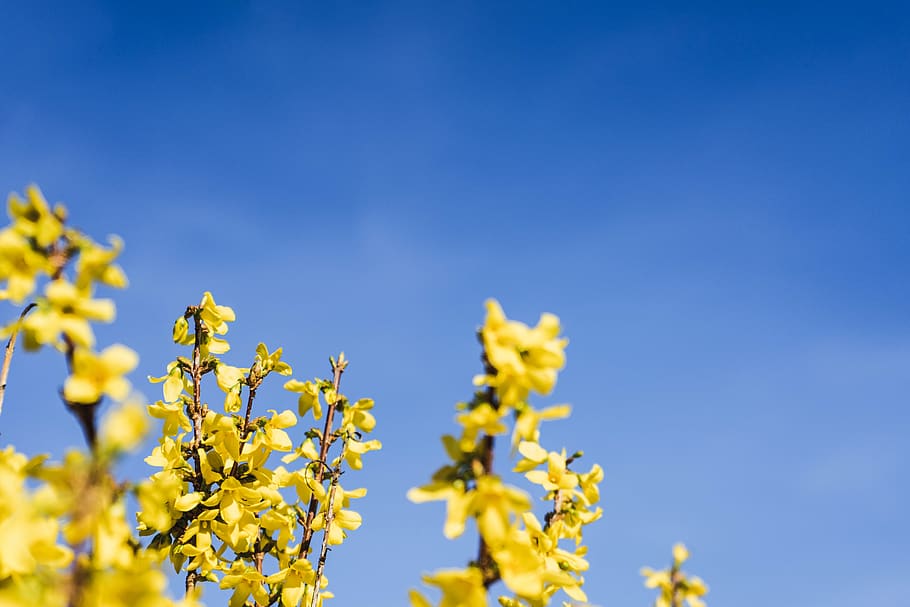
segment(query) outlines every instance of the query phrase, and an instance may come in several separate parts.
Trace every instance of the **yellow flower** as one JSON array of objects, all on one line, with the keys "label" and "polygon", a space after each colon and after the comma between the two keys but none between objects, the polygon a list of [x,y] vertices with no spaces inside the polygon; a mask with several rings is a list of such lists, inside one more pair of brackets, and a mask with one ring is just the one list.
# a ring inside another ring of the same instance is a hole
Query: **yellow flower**
[{"label": "yellow flower", "polygon": [[229,459],[233,462],[240,459],[240,440],[239,431],[233,418],[209,410],[202,422],[204,433],[210,435],[204,440],[205,444],[210,445],[225,462]]},{"label": "yellow flower", "polygon": [[[230,350],[230,344],[225,340],[216,336],[228,333],[228,322],[235,321],[235,315],[232,308],[216,304],[210,292],[206,290],[196,312],[203,325],[200,333],[200,351],[204,359],[210,354],[222,354]],[[195,341],[195,334],[189,332],[189,323],[186,317],[182,316],[175,321],[172,337],[174,342],[183,345],[192,345]]]},{"label": "yellow flower", "polygon": [[27,339],[26,345],[36,346],[55,343],[62,332],[76,345],[86,348],[94,346],[94,336],[88,320],[107,322],[113,321],[115,313],[114,303],[108,299],[91,299],[89,294],[78,290],[74,285],[59,278],[45,286],[45,297],[39,301],[38,308],[24,320],[22,327]]},{"label": "yellow flower", "polygon": [[533,483],[540,485],[547,491],[552,491],[574,489],[578,484],[578,475],[566,469],[566,457],[564,453],[549,452],[547,456],[547,470],[532,470],[525,473],[526,478]]},{"label": "yellow flower", "polygon": [[105,393],[117,400],[123,400],[129,391],[130,384],[123,376],[134,369],[138,363],[138,358],[135,352],[123,345],[115,344],[96,354],[84,348],[77,348],[74,353],[72,374],[66,379],[64,386],[64,397],[71,403],[89,404],[98,402]]},{"label": "yellow flower", "polygon": [[600,499],[600,492],[598,484],[604,480],[604,472],[602,467],[598,464],[594,464],[589,472],[578,475],[580,485],[586,507],[597,503]]},{"label": "yellow flower", "polygon": [[26,200],[21,199],[16,193],[11,193],[8,199],[8,213],[13,222],[14,229],[24,236],[31,238],[41,247],[47,247],[63,235],[63,224],[62,220],[66,214],[65,210],[60,204],[52,211],[38,187],[30,184],[26,189]]},{"label": "yellow flower", "polygon": [[[282,583],[281,603],[283,607],[295,607],[299,604],[308,605],[312,595],[316,575],[311,563],[306,559],[301,558],[293,562],[290,566],[267,578],[267,582],[272,585]],[[328,584],[327,578],[323,575],[320,580],[320,589],[325,588]],[[330,593],[321,593],[321,597],[328,598]],[[305,600],[302,604],[301,599]]]},{"label": "yellow flower", "polygon": [[129,567],[135,554],[134,548],[131,544],[132,539],[130,526],[126,521],[126,508],[123,499],[118,499],[109,504],[100,504],[96,507],[100,506],[94,530],[94,551],[93,558],[97,566],[101,568],[112,566],[123,568]]},{"label": "yellow flower", "polygon": [[504,485],[498,477],[486,474],[477,479],[475,488],[465,491],[462,481],[449,482],[435,481],[426,486],[410,489],[406,497],[413,502],[418,503],[430,501],[446,500],[447,506],[447,513],[444,529],[444,536],[450,539],[458,538],[464,531],[467,519],[472,516],[477,518],[478,527],[484,539],[489,543],[498,543],[506,534],[510,525],[510,517],[530,509],[530,500],[525,493],[515,488]]},{"label": "yellow flower", "polygon": [[301,502],[306,503],[314,496],[321,502],[326,499],[326,492],[324,486],[320,483],[316,482],[314,475],[314,466],[308,466],[304,468],[296,471],[290,475],[290,481],[295,487],[298,497]]},{"label": "yellow flower", "polygon": [[164,533],[169,531],[181,516],[183,512],[176,508],[176,503],[181,497],[187,483],[173,470],[163,470],[153,475],[141,483],[137,489],[137,497],[140,508],[137,517],[141,529],[149,529]]},{"label": "yellow flower", "polygon": [[526,403],[517,407],[517,416],[512,437],[512,444],[514,448],[520,440],[533,441],[539,441],[539,426],[541,421],[548,420],[562,419],[568,417],[571,412],[571,406],[567,404],[555,405],[541,410],[537,410],[529,404]]},{"label": "yellow flower", "polygon": [[99,245],[86,236],[80,235],[78,242],[80,252],[76,267],[76,287],[83,291],[90,291],[95,283],[100,283],[117,288],[124,288],[128,285],[126,277],[121,267],[113,263],[123,249],[123,240],[116,236],[109,236],[111,247],[105,248]]},{"label": "yellow flower", "polygon": [[319,396],[319,388],[314,382],[308,381],[301,381],[293,379],[286,382],[283,387],[286,390],[300,394],[298,401],[298,413],[302,418],[312,408],[315,420],[320,420],[322,414],[322,409]]},{"label": "yellow flower", "polygon": [[280,347],[270,354],[264,343],[258,343],[256,350],[256,363],[258,363],[258,372],[260,377],[266,377],[271,371],[286,376],[292,374],[292,369],[289,364],[281,360],[283,349]]},{"label": "yellow flower", "polygon": [[673,546],[672,552],[673,554],[674,565],[677,567],[681,566],[689,557],[689,552],[683,543],[678,543]]},{"label": "yellow flower", "polygon": [[411,603],[412,607],[433,607],[431,603],[419,592],[417,590],[411,589],[409,592],[409,599]]},{"label": "yellow flower", "polygon": [[100,443],[104,448],[114,452],[127,451],[137,446],[142,440],[148,428],[149,422],[144,410],[137,402],[127,402],[109,412],[102,423],[99,438]]},{"label": "yellow flower", "polygon": [[71,550],[56,544],[60,528],[57,518],[47,515],[48,508],[43,508],[26,487],[26,478],[31,464],[24,455],[18,453],[10,446],[0,452],[0,547],[0,580],[7,580],[11,577],[30,574],[40,565],[61,568],[68,566],[73,556]]},{"label": "yellow flower", "polygon": [[291,453],[282,457],[281,460],[285,463],[290,463],[302,457],[312,461],[319,459],[318,451],[312,438],[307,438],[300,446]]},{"label": "yellow flower", "polygon": [[370,398],[362,398],[344,408],[343,415],[342,427],[351,432],[358,430],[365,432],[370,432],[375,428],[376,422],[375,417],[368,411],[374,407],[374,401]]},{"label": "yellow flower", "polygon": [[36,285],[36,278],[39,273],[47,271],[48,263],[45,256],[35,251],[26,238],[12,229],[5,229],[0,232],[0,281],[7,280],[6,289],[0,290],[0,299],[9,299],[15,303],[20,304],[33,293]]},{"label": "yellow flower", "polygon": [[[86,607],[202,607],[192,595],[178,600],[166,599],[167,579],[151,555],[138,552],[131,558],[129,562],[115,568],[93,571],[86,584],[80,604]],[[36,604],[50,605],[50,603],[40,602]]]},{"label": "yellow flower", "polygon": [[408,491],[407,498],[414,503],[420,503],[431,501],[445,500],[447,505],[447,514],[444,526],[444,534],[446,538],[453,539],[460,536],[463,532],[469,514],[468,510],[473,497],[470,493],[466,493],[461,482],[456,480],[457,484],[441,481],[436,481],[419,488],[413,488]]},{"label": "yellow flower", "polygon": [[689,552],[683,544],[679,543],[673,546],[673,564],[669,569],[657,571],[649,567],[641,568],[641,575],[645,577],[644,585],[648,588],[655,588],[661,591],[655,602],[655,607],[669,607],[673,605],[680,605],[684,601],[690,607],[705,607],[706,603],[701,599],[709,590],[703,580],[696,576],[690,577],[678,568],[689,558]]},{"label": "yellow flower", "polygon": [[540,599],[544,589],[545,564],[543,558],[532,544],[529,535],[525,532],[513,529],[507,540],[493,549],[493,557],[496,562],[504,583],[512,592],[522,597],[530,599]]},{"label": "yellow flower", "polygon": [[277,451],[291,451],[293,448],[293,444],[289,436],[283,429],[295,426],[297,423],[297,418],[291,410],[286,410],[279,414],[274,410],[268,410],[272,415],[270,419],[263,425],[262,432],[257,434],[257,438],[270,449]]},{"label": "yellow flower", "polygon": [[241,541],[250,542],[254,539],[246,529],[247,525],[251,520],[255,523],[254,513],[266,509],[270,504],[263,499],[259,491],[249,485],[243,485],[236,479],[231,477],[224,480],[219,490],[210,497],[200,503],[209,508],[216,508],[220,511],[220,515],[226,526],[226,531],[218,534],[224,538],[230,537],[231,545],[238,545]]},{"label": "yellow flower", "polygon": [[226,393],[224,404],[225,412],[232,413],[240,411],[242,405],[241,396],[240,396],[242,388],[246,381],[245,375],[250,370],[229,365],[219,362],[215,365],[215,373],[216,381],[220,389]]},{"label": "yellow flower", "polygon": [[274,538],[277,548],[282,551],[286,550],[290,542],[294,540],[294,533],[297,514],[291,507],[284,504],[283,506],[270,509],[263,513],[260,518],[260,524],[270,538],[277,531],[278,537]]},{"label": "yellow flower", "polygon": [[495,373],[475,377],[475,384],[495,387],[501,403],[511,408],[526,400],[531,389],[546,396],[556,383],[557,372],[565,365],[564,349],[569,341],[558,337],[561,329],[558,318],[551,314],[542,314],[537,326],[533,328],[517,321],[507,320],[498,302],[488,299],[486,320],[481,332],[485,355]]},{"label": "yellow flower", "polygon": [[543,462],[547,461],[549,453],[535,441],[521,441],[518,445],[518,452],[523,456],[514,469],[515,472],[525,472],[533,469]]},{"label": "yellow flower", "polygon": [[228,351],[230,347],[227,341],[216,336],[228,333],[228,322],[233,322],[236,317],[232,308],[216,304],[210,292],[206,291],[199,306],[199,316],[206,328],[206,334],[203,340],[201,350],[204,357],[210,353],[222,354]]},{"label": "yellow flower", "polygon": [[[338,501],[337,506],[333,504],[333,518],[328,533],[327,543],[330,545],[337,545],[341,544],[347,535],[343,530],[356,530],[362,525],[362,518],[360,514],[352,510],[347,510],[341,509],[341,505]],[[313,528],[315,532],[324,529],[326,520],[326,516],[325,512],[320,512],[313,521]]]},{"label": "yellow flower", "polygon": [[532,508],[527,494],[520,490],[503,484],[498,477],[486,475],[478,478],[470,506],[470,511],[477,519],[478,527],[485,541],[489,544],[497,544],[503,540],[508,532],[512,515],[517,515]]},{"label": "yellow flower", "polygon": [[347,443],[344,456],[345,460],[353,470],[359,470],[363,468],[361,457],[365,452],[382,449],[382,443],[378,440],[362,441],[358,441],[354,439],[350,439]]},{"label": "yellow flower", "polygon": [[229,607],[241,607],[246,604],[247,598],[252,595],[257,604],[265,605],[269,603],[269,592],[263,585],[266,579],[263,575],[254,569],[245,565],[242,561],[235,561],[220,582],[220,589],[235,589],[229,601]]},{"label": "yellow flower", "polygon": [[482,432],[488,435],[493,436],[506,432],[507,428],[501,421],[508,411],[507,409],[495,410],[489,403],[482,403],[468,412],[457,416],[455,420],[465,428],[459,442],[459,448],[465,452],[470,452],[475,448],[477,437]]},{"label": "yellow flower", "polygon": [[204,575],[217,568],[219,564],[215,555],[212,543],[212,522],[207,520],[194,519],[179,540],[180,544],[177,551],[180,555],[192,558],[186,566],[188,570],[199,568]]},{"label": "yellow flower", "polygon": [[[514,542],[516,538],[522,541],[525,535],[542,560],[541,580],[548,585],[548,592],[555,592],[554,587],[562,588],[571,598],[580,601],[586,601],[581,586],[584,579],[574,577],[571,573],[578,573],[589,569],[589,564],[582,556],[586,550],[582,547],[576,548],[576,552],[569,552],[559,547],[560,534],[557,526],[551,525],[545,530],[532,512],[526,512],[522,516],[526,529],[522,532],[513,531],[510,539]],[[510,586],[514,593],[522,594],[516,587]],[[508,583],[504,573],[503,578]]]},{"label": "yellow flower", "polygon": [[[423,580],[426,584],[438,587],[442,592],[442,597],[438,607],[487,607],[486,591],[480,570],[473,566],[463,570],[442,570],[430,575],[423,576]],[[412,605],[420,606],[422,597],[415,602],[416,596],[412,594]]]},{"label": "yellow flower", "polygon": [[163,390],[164,402],[169,403],[173,403],[179,400],[181,393],[185,390],[190,394],[192,390],[192,385],[185,376],[178,362],[174,361],[167,365],[167,374],[160,377],[147,376],[150,383],[164,383]]}]

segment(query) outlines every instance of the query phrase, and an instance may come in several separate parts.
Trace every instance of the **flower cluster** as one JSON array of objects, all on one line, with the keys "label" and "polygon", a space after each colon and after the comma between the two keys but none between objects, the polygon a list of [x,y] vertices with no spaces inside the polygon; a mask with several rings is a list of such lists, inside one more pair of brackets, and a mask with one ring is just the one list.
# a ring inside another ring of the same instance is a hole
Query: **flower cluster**
[{"label": "flower cluster", "polygon": [[655,601],[654,607],[682,607],[684,601],[690,607],[705,607],[706,603],[701,599],[708,591],[706,584],[697,576],[687,576],[681,569],[682,564],[689,558],[689,552],[683,544],[676,544],[673,548],[673,560],[669,569],[656,571],[649,567],[642,568],[641,575],[645,577],[645,587],[660,589],[660,594]]},{"label": "flower cluster", "polygon": [[[469,519],[474,519],[480,535],[478,557],[463,569],[443,570],[423,577],[425,583],[441,589],[440,607],[486,607],[489,587],[500,580],[508,591],[497,600],[506,607],[541,607],[549,604],[554,595],[562,590],[573,601],[586,601],[582,573],[588,569],[583,542],[583,527],[601,518],[598,484],[603,480],[603,469],[596,464],[584,473],[571,467],[582,454],[550,451],[540,445],[540,421],[566,417],[570,410],[567,404],[536,410],[528,400],[532,392],[545,395],[553,390],[559,370],[564,366],[566,340],[560,337],[559,319],[545,313],[535,328],[507,319],[497,301],[487,301],[487,318],[479,334],[483,347],[484,373],[474,379],[480,389],[469,403],[460,403],[456,419],[462,428],[460,436],[443,436],[443,444],[451,462],[435,472],[429,484],[409,491],[411,501],[443,500],[448,507],[443,535],[452,539],[462,534]],[[550,507],[542,518],[536,516],[528,493],[504,483],[493,471],[494,437],[507,433],[509,417],[513,420],[512,442],[520,456],[514,469],[534,485]],[[433,604],[417,590],[410,592],[413,607],[428,607]]]},{"label": "flower cluster", "polygon": [[[49,346],[62,354],[67,370],[60,392],[64,406],[75,416],[85,435],[88,449],[69,451],[59,463],[41,456],[30,459],[9,446],[0,450],[0,606],[197,607],[204,581],[230,594],[229,607],[319,607],[332,596],[324,570],[329,549],[342,543],[363,521],[352,505],[367,489],[342,487],[341,473],[364,468],[364,455],[381,448],[381,442],[364,438],[376,427],[372,399],[349,400],[339,388],[349,362],[343,354],[329,359],[331,376],[309,380],[294,379],[281,349],[259,344],[245,367],[232,366],[223,358],[232,348],[225,336],[236,317],[232,308],[217,303],[209,291],[175,320],[171,339],[184,349],[153,382],[161,385],[162,398],[149,406],[134,401],[126,376],[139,363],[134,351],[118,343],[99,350],[91,323],[113,321],[114,302],[95,296],[99,287],[125,288],[127,279],[116,262],[124,244],[113,236],[105,247],[69,225],[65,207],[50,205],[33,185],[7,202],[11,224],[0,231],[0,298],[22,307],[15,319],[0,327],[0,335],[9,337],[0,374],[0,413],[12,356],[19,336],[28,351]],[[447,505],[443,535],[457,539],[472,523],[478,532],[478,555],[464,567],[441,570],[422,577],[440,596],[434,603],[418,590],[410,591],[412,607],[486,607],[494,584],[499,604],[505,607],[545,607],[558,598],[564,607],[587,602],[583,577],[589,566],[583,531],[600,517],[601,466],[578,467],[582,452],[544,447],[541,441],[541,422],[568,417],[569,405],[535,408],[530,396],[551,393],[566,359],[559,318],[545,313],[534,328],[507,318],[497,302],[490,300],[480,337],[483,371],[474,378],[474,398],[456,406],[460,432],[442,438],[449,461],[434,473],[430,482],[408,493],[413,502],[442,501]],[[655,607],[704,607],[705,583],[680,571],[689,551],[678,543],[669,570],[642,569],[646,587],[660,590]],[[112,471],[121,455],[139,446],[152,416],[161,422],[158,444],[144,460],[156,471],[137,485],[117,481]],[[529,492],[506,483],[494,469],[495,444],[500,435],[511,445],[512,470],[546,505],[535,507]],[[274,398],[263,386],[280,375],[297,408],[256,408],[256,398]],[[185,596],[176,600],[166,597],[166,566],[185,575]],[[95,420],[105,397],[117,402],[100,423]],[[127,502],[138,503],[137,527],[127,521]],[[203,387],[211,388],[215,401],[203,397]]]},{"label": "flower cluster", "polygon": [[12,224],[0,232],[0,296],[17,304],[33,299],[2,331],[9,336],[0,383],[1,400],[16,339],[21,332],[26,349],[35,350],[47,344],[63,352],[69,371],[61,392],[65,405],[75,414],[85,434],[89,450],[68,452],[62,463],[47,463],[44,456],[30,459],[8,446],[0,455],[0,605],[175,607],[196,605],[192,597],[173,602],[164,595],[168,580],[150,555],[141,548],[126,518],[127,486],[116,482],[110,470],[117,459],[140,442],[148,422],[141,406],[129,400],[110,411],[98,430],[95,419],[98,406],[105,395],[121,401],[128,396],[129,384],[124,376],[139,362],[133,350],[117,344],[96,353],[91,321],[111,321],[115,308],[110,300],[93,298],[97,284],[123,288],[127,280],[115,261],[123,245],[115,238],[107,249],[66,224],[67,212],[61,204],[51,209],[36,187],[27,188],[25,200],[11,194],[8,209]]},{"label": "flower cluster", "polygon": [[0,604],[57,606],[76,605],[87,607],[190,607],[197,604],[190,598],[175,601],[165,597],[167,579],[151,555],[141,549],[126,518],[126,493],[123,486],[115,482],[109,471],[112,458],[136,445],[143,435],[147,423],[144,411],[136,403],[128,403],[112,411],[102,424],[95,455],[73,450],[68,453],[61,464],[47,464],[42,457],[29,460],[10,446],[0,453],[0,544],[3,548],[0,558]]},{"label": "flower cluster", "polygon": [[[67,211],[60,203],[52,209],[36,186],[29,186],[24,199],[15,194],[9,196],[8,211],[12,224],[0,232],[0,298],[19,304],[33,297],[33,301],[18,319],[1,329],[4,336],[21,333],[25,349],[35,350],[49,344],[66,354],[70,372],[63,389],[64,398],[70,406],[97,405],[105,394],[119,401],[127,396],[129,384],[123,377],[137,365],[138,359],[133,351],[122,345],[112,346],[99,353],[94,351],[95,339],[90,322],[111,322],[116,314],[112,300],[94,298],[94,291],[98,284],[119,288],[126,287],[126,277],[115,261],[122,249],[122,243],[117,237],[111,237],[109,249],[100,245],[84,234],[66,224]],[[74,264],[74,276],[68,277],[65,270]],[[46,279],[42,289],[40,279]]]},{"label": "flower cluster", "polygon": [[[145,461],[159,470],[138,487],[140,535],[152,536],[149,548],[161,559],[169,559],[176,571],[186,571],[188,592],[193,593],[200,581],[211,581],[232,592],[231,607],[238,607],[252,600],[257,605],[321,605],[322,599],[331,597],[323,571],[328,546],[342,544],[348,532],[361,526],[361,515],[350,509],[351,500],[365,496],[366,489],[344,489],[338,481],[343,467],[361,470],[363,453],[381,448],[379,441],[361,439],[375,428],[371,398],[350,402],[339,390],[340,377],[349,363],[343,355],[331,360],[333,378],[308,381],[289,379],[283,387],[298,396],[297,411],[268,409],[268,415],[252,415],[257,392],[270,375],[290,376],[293,370],[282,358],[282,348],[272,351],[260,343],[249,367],[234,367],[218,357],[231,349],[225,335],[236,316],[230,307],[219,305],[207,291],[198,305],[188,307],[174,324],[173,342],[190,348],[189,357],[180,356],[168,365],[166,375],[149,379],[162,385],[163,399],[148,407],[149,414],[163,421],[159,444]],[[220,412],[202,399],[202,383],[205,375],[213,376],[223,400]],[[300,433],[302,440],[296,444],[289,433],[308,414],[323,424]],[[322,548],[311,562],[314,534],[321,531]],[[282,454],[282,465],[272,466],[273,454]],[[330,448],[339,444],[331,460]]]}]

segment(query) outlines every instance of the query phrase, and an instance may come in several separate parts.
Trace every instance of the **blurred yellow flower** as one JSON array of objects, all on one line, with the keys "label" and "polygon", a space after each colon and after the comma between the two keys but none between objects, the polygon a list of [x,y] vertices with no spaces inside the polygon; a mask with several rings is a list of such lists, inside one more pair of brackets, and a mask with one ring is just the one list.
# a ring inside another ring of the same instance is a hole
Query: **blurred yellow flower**
[{"label": "blurred yellow flower", "polygon": [[494,372],[475,377],[475,384],[494,386],[502,404],[511,408],[526,401],[529,393],[532,389],[544,396],[554,388],[558,372],[565,364],[564,350],[569,340],[558,337],[561,330],[558,318],[550,313],[541,315],[538,325],[532,328],[520,322],[507,319],[499,303],[491,299],[486,302],[487,316],[481,332],[485,355]]},{"label": "blurred yellow flower", "polygon": [[122,345],[115,344],[96,354],[84,348],[77,348],[73,355],[73,372],[66,380],[64,386],[64,398],[71,403],[89,404],[97,402],[106,394],[119,401],[126,397],[130,387],[129,382],[123,376],[133,370],[138,363],[138,357],[134,351]]},{"label": "blurred yellow flower", "polygon": [[[463,570],[442,570],[430,575],[423,576],[423,580],[426,584],[438,587],[443,593],[438,607],[487,607],[486,592],[480,570],[475,567],[469,567]],[[412,593],[411,598],[413,607],[420,607],[422,597],[416,597]]]},{"label": "blurred yellow flower", "polygon": [[48,265],[47,258],[33,249],[27,238],[10,228],[0,231],[0,281],[7,281],[6,288],[0,291],[0,299],[8,299],[17,304],[20,304],[35,291],[37,274],[47,271]]},{"label": "blurred yellow flower", "polygon": [[15,193],[11,193],[8,199],[8,213],[13,222],[13,228],[22,235],[35,240],[36,244],[41,247],[47,247],[63,235],[63,219],[66,214],[64,207],[60,204],[52,211],[38,187],[30,184],[26,189],[26,199],[22,199]]},{"label": "blurred yellow flower", "polygon": [[38,299],[38,307],[24,321],[22,327],[27,340],[26,345],[37,346],[56,343],[62,333],[76,345],[85,348],[92,348],[95,341],[93,333],[88,321],[112,322],[116,313],[113,302],[108,299],[92,299],[89,293],[78,290],[73,284],[59,278],[46,285],[44,297]]},{"label": "blurred yellow flower", "polygon": [[127,451],[132,449],[140,443],[148,430],[149,420],[143,407],[137,402],[127,402],[109,411],[102,423],[99,438],[99,442],[102,448],[115,452]]},{"label": "blurred yellow flower", "polygon": [[706,603],[701,599],[709,590],[703,580],[696,576],[690,577],[678,568],[689,558],[689,552],[683,544],[677,543],[673,548],[673,565],[667,570],[655,570],[649,567],[641,568],[641,575],[645,578],[644,585],[648,588],[660,589],[660,593],[654,603],[655,607],[673,607],[681,605],[684,601],[689,607],[705,607]]}]

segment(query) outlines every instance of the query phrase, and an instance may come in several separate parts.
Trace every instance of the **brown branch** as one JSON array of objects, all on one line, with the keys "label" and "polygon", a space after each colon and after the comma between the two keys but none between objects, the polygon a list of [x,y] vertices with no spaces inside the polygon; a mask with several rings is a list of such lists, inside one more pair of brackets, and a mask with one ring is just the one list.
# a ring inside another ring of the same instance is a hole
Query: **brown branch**
[{"label": "brown branch", "polygon": [[[257,389],[256,387],[250,386],[249,390],[247,406],[243,426],[241,430],[241,440],[245,440],[249,434],[250,430],[249,426],[250,422],[252,408]],[[241,454],[242,452],[242,445],[241,446]]]},{"label": "brown branch", "polygon": [[[74,489],[81,498],[75,505],[71,518],[72,523],[79,527],[88,518],[93,518],[111,501],[115,499],[115,494],[107,491],[113,482],[108,471],[102,467],[98,457],[93,451],[88,473]],[[94,532],[90,538],[86,538],[73,548],[74,557],[71,568],[71,579],[68,589],[68,607],[82,607],[85,601],[84,596],[86,588],[91,581],[93,570],[92,563],[95,547]]]},{"label": "brown branch", "polygon": [[[193,386],[193,398],[191,414],[193,425],[193,439],[191,446],[194,455],[202,439],[202,420],[199,414],[201,410],[201,379],[202,375],[201,362],[201,352],[202,332],[205,326],[195,307],[188,307],[185,315],[192,315],[194,319],[194,339],[191,375]],[[198,456],[194,456],[198,466]],[[201,469],[196,471],[201,474]]]},{"label": "brown branch", "polygon": [[185,584],[185,595],[188,596],[194,591],[198,577],[198,574],[195,570],[187,572]]},{"label": "brown branch", "polygon": [[[500,579],[498,567],[483,536],[479,534],[478,554],[476,563],[480,570],[485,588],[489,588],[493,584]],[[481,441],[480,457],[479,461],[484,475],[492,475],[495,442],[493,436],[485,434]],[[496,397],[495,388],[488,386],[486,392],[488,403],[494,410],[498,410],[500,405]],[[496,375],[496,370],[490,362],[485,350],[482,355],[482,361],[487,375]]]},{"label": "brown branch", "polygon": [[[333,361],[333,383],[334,401],[329,404],[323,431],[320,441],[320,451],[319,458],[320,464],[315,474],[315,482],[321,484],[325,477],[326,460],[329,448],[333,440],[331,434],[334,412],[341,398],[339,392],[341,377],[347,364],[340,359],[337,363]],[[313,535],[312,524],[318,508],[319,502],[314,492],[311,496],[306,517],[304,521],[304,534],[298,552],[298,558],[305,557],[308,553]]]},{"label": "brown branch", "polygon": [[[262,535],[262,529],[259,529],[259,535],[255,543],[254,561],[256,570],[259,575],[263,575],[263,562],[265,553],[262,549],[261,541]],[[262,607],[257,599],[255,602],[256,607]]]},{"label": "brown branch", "polygon": [[3,362],[0,371],[0,413],[2,413],[3,404],[11,362],[15,347],[19,330],[24,319],[31,310],[35,308],[37,304],[33,302],[27,305],[22,311],[19,316],[8,340],[5,350]]},{"label": "brown branch", "polygon": [[[565,500],[565,493],[560,489],[556,489],[554,494],[553,501],[554,503],[553,510],[547,513],[544,518],[544,531],[548,530],[551,526],[563,518],[564,518],[563,507]],[[575,455],[581,454],[578,451],[576,454],[566,459],[566,464],[565,471],[570,473],[569,465],[576,460]]]},{"label": "brown branch", "polygon": [[64,398],[64,403],[67,408],[76,418],[79,423],[87,444],[94,454],[97,444],[97,430],[95,420],[96,416],[96,412],[101,400],[88,404],[80,403],[75,403],[68,401]]},{"label": "brown branch", "polygon": [[[60,394],[65,406],[76,418],[79,423],[89,449],[94,456],[97,445],[97,436],[96,413],[102,399],[100,399],[92,403],[78,403],[67,400],[62,389]],[[69,336],[63,333],[62,338],[65,345],[64,353],[68,372],[71,376],[74,368],[74,360],[75,344]]]},{"label": "brown branch", "polygon": [[[184,314],[184,318],[194,317],[194,340],[191,373],[193,385],[193,401],[186,405],[193,424],[193,439],[191,443],[190,456],[193,460],[194,468],[193,486],[196,491],[203,491],[204,483],[198,450],[202,439],[202,418],[201,385],[202,370],[201,361],[201,353],[202,337],[205,326],[199,314],[198,306],[189,306]],[[187,572],[185,587],[185,593],[188,597],[195,589],[199,576],[197,570]]]},{"label": "brown branch", "polygon": [[264,554],[261,549],[254,553],[254,557],[256,570],[260,575],[263,573],[263,566]]},{"label": "brown branch", "polygon": [[261,385],[263,377],[259,373],[258,360],[251,368],[247,376],[247,383],[249,388],[248,398],[243,425],[240,434],[241,443],[239,447],[238,459],[234,463],[230,475],[236,478],[239,471],[239,456],[241,456],[246,443],[244,442],[250,434],[250,421],[253,404],[258,387]]},{"label": "brown branch", "polygon": [[310,607],[317,607],[320,589],[320,585],[324,570],[325,563],[327,559],[328,546],[328,542],[330,527],[334,520],[334,511],[333,507],[335,494],[338,484],[338,479],[341,473],[341,460],[343,460],[347,444],[347,438],[342,442],[342,448],[340,456],[340,460],[332,472],[332,478],[329,491],[327,506],[325,517],[325,523],[319,559],[313,585],[313,595]]},{"label": "brown branch", "polygon": [[682,598],[679,591],[681,584],[680,576],[678,568],[675,564],[671,568],[670,579],[671,577],[671,607],[682,607]]}]

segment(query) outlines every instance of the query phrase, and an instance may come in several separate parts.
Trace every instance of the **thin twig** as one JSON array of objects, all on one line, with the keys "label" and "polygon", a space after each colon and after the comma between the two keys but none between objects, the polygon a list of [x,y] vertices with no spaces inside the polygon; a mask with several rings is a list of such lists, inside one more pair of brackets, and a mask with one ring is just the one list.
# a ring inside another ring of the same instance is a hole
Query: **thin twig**
[{"label": "thin twig", "polygon": [[[479,534],[477,565],[480,570],[485,588],[489,588],[494,583],[500,579],[498,568],[487,544],[481,534]],[[483,474],[488,475],[492,474],[495,442],[493,436],[485,434],[481,440],[480,461]],[[486,392],[487,402],[494,410],[498,410],[500,405],[496,397],[495,388],[488,386]],[[495,375],[497,371],[490,362],[485,350],[482,355],[483,364],[487,375]]]},{"label": "thin twig", "polygon": [[[77,525],[82,524],[85,519],[94,517],[99,511],[99,505],[102,509],[106,501],[115,499],[113,495],[104,490],[108,488],[102,485],[102,481],[107,481],[108,487],[112,481],[108,471],[103,468],[97,456],[93,451],[89,470],[84,482],[79,484],[77,488],[78,493],[82,498],[75,505],[71,520]],[[84,603],[84,594],[93,574],[92,562],[95,548],[95,537],[86,538],[77,545],[73,547],[75,555],[71,568],[71,579],[68,595],[68,607],[81,607]]]},{"label": "thin twig", "polygon": [[334,521],[334,510],[333,505],[339,477],[341,473],[341,462],[343,460],[347,446],[347,439],[344,439],[342,445],[341,453],[339,457],[339,462],[332,472],[332,478],[329,491],[327,506],[325,513],[325,523],[318,564],[313,584],[313,593],[310,607],[317,607],[319,597],[321,581],[327,556],[330,527]]},{"label": "thin twig", "polygon": [[185,584],[185,595],[188,596],[194,591],[198,575],[195,570],[187,573]]},{"label": "thin twig", "polygon": [[3,404],[11,362],[15,347],[19,330],[24,319],[29,312],[38,305],[33,302],[27,305],[22,311],[19,316],[8,340],[5,351],[2,367],[0,370],[0,413],[2,413]]},{"label": "thin twig", "polygon": [[[202,418],[201,385],[202,370],[201,363],[201,353],[202,337],[205,327],[196,306],[189,306],[184,315],[185,319],[192,315],[194,322],[194,341],[191,373],[193,385],[193,401],[187,405],[193,425],[193,439],[191,445],[190,455],[193,460],[195,473],[193,479],[193,486],[196,491],[202,491],[204,487],[200,458],[198,450],[202,440]],[[185,593],[188,597],[194,590],[199,576],[197,570],[187,572],[185,587]]]},{"label": "thin twig", "polygon": [[[96,411],[101,402],[101,398],[91,403],[84,403],[72,402],[66,399],[64,391],[62,389],[60,393],[65,406],[76,418],[79,423],[88,446],[94,457],[97,445]],[[63,332],[62,337],[65,347],[64,352],[68,374],[72,375],[74,368],[74,355],[76,348],[75,344],[67,334]]]},{"label": "thin twig", "polygon": [[262,382],[263,377],[258,373],[258,360],[251,368],[247,376],[247,384],[249,388],[248,394],[248,398],[243,425],[240,434],[241,443],[239,447],[238,459],[234,463],[231,470],[230,475],[236,478],[239,471],[240,457],[246,444],[245,442],[250,432],[250,422],[253,405],[257,390]]},{"label": "thin twig", "polygon": [[[333,384],[334,400],[329,404],[320,444],[319,460],[325,463],[332,440],[331,433],[335,410],[341,399],[339,392],[341,377],[346,365],[339,359],[337,363],[333,363]],[[304,534],[298,552],[298,558],[305,557],[308,553],[313,535],[312,524],[318,508],[319,501],[314,492],[310,499],[307,513],[304,523]],[[319,466],[315,473],[315,482],[320,485],[323,481],[325,474],[325,466]]]},{"label": "thin twig", "polygon": [[671,582],[672,586],[671,591],[671,607],[682,607],[682,600],[679,592],[680,588],[679,573],[675,565],[671,570]]}]

